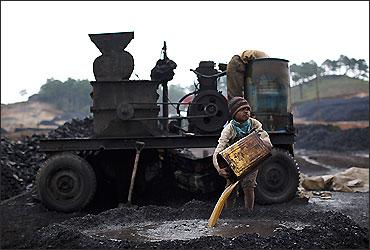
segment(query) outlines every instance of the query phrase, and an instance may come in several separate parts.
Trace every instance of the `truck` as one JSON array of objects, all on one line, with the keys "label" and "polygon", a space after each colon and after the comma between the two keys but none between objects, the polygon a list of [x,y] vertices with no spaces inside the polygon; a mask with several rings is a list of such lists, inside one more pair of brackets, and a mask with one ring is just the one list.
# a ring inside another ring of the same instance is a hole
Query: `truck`
[{"label": "truck", "polygon": [[[89,34],[90,39],[102,53],[93,63],[95,81],[91,81],[92,91],[93,136],[81,138],[47,138],[40,141],[40,151],[46,153],[46,159],[41,165],[36,177],[37,192],[42,204],[49,209],[64,212],[71,212],[84,209],[98,197],[107,198],[112,206],[136,201],[152,190],[157,183],[172,182],[179,188],[196,193],[208,194],[222,191],[226,181],[219,176],[212,164],[212,154],[224,125],[229,121],[227,99],[218,88],[221,82],[226,80],[226,64],[220,63],[217,70],[214,61],[201,61],[196,69],[191,71],[196,74],[199,83],[195,91],[188,93],[175,103],[169,101],[168,83],[173,77],[176,64],[167,57],[165,43],[162,49],[163,59],[158,60],[149,80],[129,80],[134,68],[134,60],[132,55],[124,50],[134,37],[134,32]],[[296,133],[290,108],[290,81],[288,60],[277,58],[261,58],[252,60],[248,65],[244,96],[253,108],[252,116],[260,120],[270,137],[273,147],[271,156],[259,166],[256,191],[256,202],[260,204],[269,204],[286,202],[297,196],[299,181],[299,167],[294,158],[294,144]],[[169,105],[176,107],[176,115],[169,115]]]}]

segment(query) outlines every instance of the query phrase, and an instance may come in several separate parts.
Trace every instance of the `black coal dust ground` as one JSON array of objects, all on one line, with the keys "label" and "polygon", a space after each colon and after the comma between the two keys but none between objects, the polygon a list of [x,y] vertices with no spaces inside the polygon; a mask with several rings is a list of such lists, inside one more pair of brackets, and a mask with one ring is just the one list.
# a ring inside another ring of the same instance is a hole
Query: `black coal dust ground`
[{"label": "black coal dust ground", "polygon": [[301,204],[297,201],[273,206],[258,206],[252,215],[247,215],[241,207],[223,211],[222,215],[215,228],[207,228],[207,221],[214,204],[207,202],[193,200],[178,208],[160,206],[124,207],[109,210],[97,215],[87,215],[81,218],[73,218],[64,222],[47,226],[36,232],[33,239],[25,246],[29,248],[181,248],[313,248],[368,248],[368,229],[360,226],[351,219],[342,213],[330,211],[315,203]]},{"label": "black coal dust ground", "polygon": [[[33,184],[34,176],[43,157],[37,154],[38,138],[34,137],[28,140],[18,143],[2,139],[1,172],[2,195],[1,210],[1,248],[149,248],[172,249],[177,248],[265,248],[269,249],[280,248],[306,249],[329,248],[364,248],[368,249],[369,193],[352,193],[332,192],[332,198],[326,201],[316,195],[307,201],[296,198],[286,204],[268,205],[256,205],[253,214],[246,214],[241,205],[242,199],[235,208],[223,211],[215,227],[209,229],[206,224],[219,196],[198,198],[177,190],[169,190],[165,193],[157,193],[158,197],[172,194],[172,200],[157,205],[133,206],[126,205],[101,212],[88,209],[84,211],[66,214],[47,210],[41,205],[34,192]],[[341,133],[331,127],[318,126],[300,128],[301,136],[296,145],[301,147],[296,158],[301,167],[301,172],[310,175],[328,174],[334,170],[341,170],[354,166],[369,168],[368,157],[351,153],[347,150],[368,152],[368,128],[342,131]],[[74,136],[77,132],[85,135],[86,131],[73,131],[74,126],[64,127],[54,132],[53,137],[68,137],[67,132]],[[315,152],[309,147],[313,142],[309,141],[312,137],[325,138],[325,143],[317,144]],[[339,153],[333,153],[340,144],[346,150]]]}]

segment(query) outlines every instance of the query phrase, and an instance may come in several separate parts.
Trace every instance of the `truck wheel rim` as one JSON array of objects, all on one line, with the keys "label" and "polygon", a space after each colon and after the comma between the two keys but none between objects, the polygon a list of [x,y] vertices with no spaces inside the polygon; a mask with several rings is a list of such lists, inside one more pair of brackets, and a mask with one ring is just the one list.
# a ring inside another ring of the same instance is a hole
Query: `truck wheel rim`
[{"label": "truck wheel rim", "polygon": [[68,170],[64,170],[62,171],[58,171],[51,179],[51,184],[50,186],[52,195],[58,199],[70,199],[75,197],[78,195],[78,191],[80,188],[79,179],[77,175],[72,171]]},{"label": "truck wheel rim", "polygon": [[275,163],[273,164],[272,164],[266,173],[266,177],[265,178],[266,182],[265,182],[268,189],[273,190],[280,189],[283,187],[285,180],[285,176],[282,169],[281,168],[280,164]]}]

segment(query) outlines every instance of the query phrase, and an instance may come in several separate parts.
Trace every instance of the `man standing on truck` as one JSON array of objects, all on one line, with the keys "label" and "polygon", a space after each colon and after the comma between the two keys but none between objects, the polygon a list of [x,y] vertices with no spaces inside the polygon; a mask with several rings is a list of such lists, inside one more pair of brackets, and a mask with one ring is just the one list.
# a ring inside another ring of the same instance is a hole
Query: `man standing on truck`
[{"label": "man standing on truck", "polygon": [[[220,176],[224,177],[227,181],[226,187],[232,183],[229,179],[231,169],[220,167],[217,161],[217,154],[240,139],[248,135],[254,128],[265,145],[271,148],[272,146],[268,133],[262,129],[262,124],[257,120],[250,117],[251,113],[251,108],[247,100],[242,97],[233,97],[228,103],[229,112],[232,118],[230,122],[224,127],[218,140],[218,144],[213,155],[213,163]],[[249,213],[253,211],[255,195],[254,194],[254,189],[256,186],[256,179],[258,171],[257,169],[243,178],[240,182],[244,195],[244,201],[245,207]]]},{"label": "man standing on truck", "polygon": [[255,50],[246,50],[239,55],[234,55],[230,61],[227,66],[227,90],[228,100],[236,96],[243,96],[244,85],[246,78],[246,68],[248,64],[252,59],[261,58],[268,58],[269,56],[265,53],[261,51]]}]

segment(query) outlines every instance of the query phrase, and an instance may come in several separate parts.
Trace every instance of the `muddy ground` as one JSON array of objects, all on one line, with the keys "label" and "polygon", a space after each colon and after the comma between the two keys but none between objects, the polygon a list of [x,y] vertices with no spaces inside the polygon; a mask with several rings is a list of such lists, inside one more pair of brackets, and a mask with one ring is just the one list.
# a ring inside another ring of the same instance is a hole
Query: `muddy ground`
[{"label": "muddy ground", "polygon": [[[223,211],[215,228],[207,229],[207,222],[218,197],[200,198],[185,195],[174,201],[168,201],[156,205],[136,206],[124,206],[103,211],[90,208],[84,211],[67,214],[48,211],[40,204],[33,190],[1,202],[1,248],[167,248],[266,248],[270,249],[277,248],[309,249],[326,248],[369,248],[369,234],[368,230],[369,216],[369,193],[354,193],[332,192],[332,198],[327,200],[315,195],[308,200],[296,198],[286,204],[270,205],[256,205],[255,210],[252,214],[246,214],[239,203],[237,207]],[[354,166],[368,168],[368,154],[340,153],[325,151],[309,151],[297,150],[296,158],[304,175],[319,175],[328,174]]]}]

